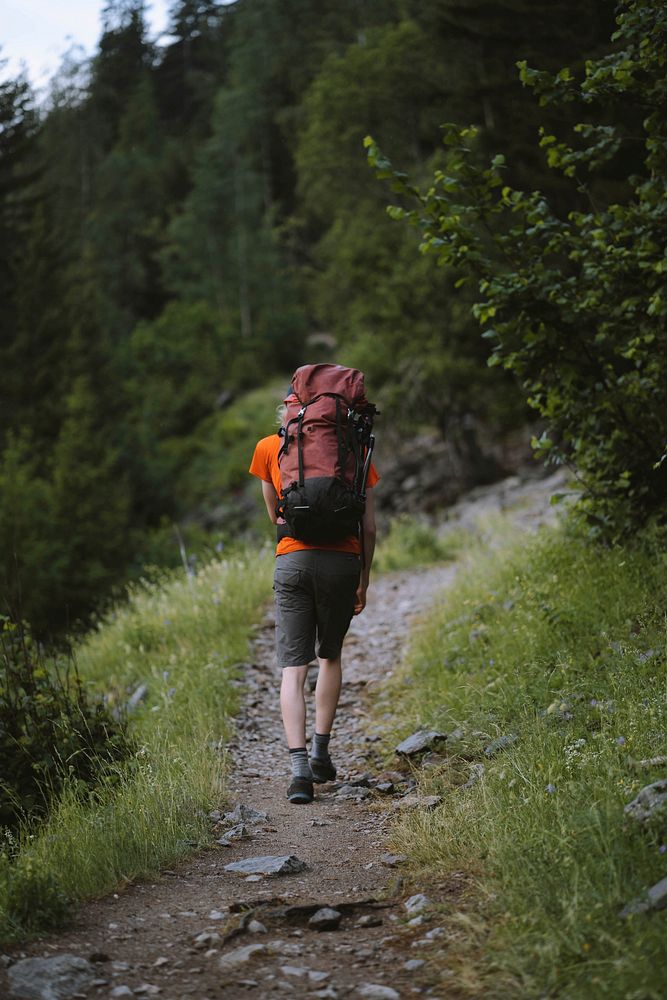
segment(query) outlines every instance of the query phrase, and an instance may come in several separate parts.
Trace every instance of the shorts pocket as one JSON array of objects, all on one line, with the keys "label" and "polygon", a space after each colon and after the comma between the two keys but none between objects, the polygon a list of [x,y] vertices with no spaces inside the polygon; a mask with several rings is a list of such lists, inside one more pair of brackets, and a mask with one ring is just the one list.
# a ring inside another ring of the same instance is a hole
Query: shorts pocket
[{"label": "shorts pocket", "polygon": [[287,590],[299,587],[301,583],[301,570],[285,567],[276,567],[274,573],[273,590]]}]

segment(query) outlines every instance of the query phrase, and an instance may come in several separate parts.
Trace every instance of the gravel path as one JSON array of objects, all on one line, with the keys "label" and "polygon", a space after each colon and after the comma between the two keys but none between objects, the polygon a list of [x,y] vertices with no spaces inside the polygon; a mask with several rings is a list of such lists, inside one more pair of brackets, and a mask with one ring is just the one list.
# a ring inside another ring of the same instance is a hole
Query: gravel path
[{"label": "gravel path", "polygon": [[[72,931],[36,941],[12,957],[74,955],[93,961],[96,980],[62,996],[109,997],[158,995],[166,1000],[278,996],[399,998],[420,995],[445,998],[436,919],[421,921],[406,911],[406,898],[420,890],[437,901],[457,890],[455,885],[403,888],[399,862],[387,856],[388,828],[410,786],[408,774],[381,774],[370,716],[374,692],[400,661],[411,628],[441,589],[454,581],[457,566],[441,566],[374,577],[366,611],[354,620],[344,648],[344,686],[330,751],[339,771],[337,783],[316,787],[316,801],[303,807],[287,802],[288,764],[278,706],[279,674],[274,664],[273,621],[270,611],[257,630],[244,680],[245,700],[231,752],[230,808],[239,803],[267,815],[246,821],[246,837],[206,852],[150,883],[138,884],[81,908]],[[259,856],[294,856],[307,867],[289,874],[249,876],[225,870],[225,865]],[[308,921],[322,907],[335,908],[341,916],[336,930],[314,930]],[[236,823],[221,816],[216,824],[220,836]],[[5,972],[0,969],[0,997],[10,996]],[[544,490],[544,482],[526,486],[527,497]],[[454,982],[445,988],[448,1000],[457,996]],[[383,792],[375,786],[383,780],[396,786]],[[487,495],[498,497],[502,483]],[[311,695],[309,732],[313,720]]]}]

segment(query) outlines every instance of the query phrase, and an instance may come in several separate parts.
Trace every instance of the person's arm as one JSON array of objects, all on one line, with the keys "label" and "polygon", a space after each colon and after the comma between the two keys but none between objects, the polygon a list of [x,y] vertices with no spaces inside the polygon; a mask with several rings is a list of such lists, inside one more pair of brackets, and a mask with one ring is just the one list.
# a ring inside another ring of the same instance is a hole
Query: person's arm
[{"label": "person's arm", "polygon": [[273,524],[277,524],[277,516],[275,510],[275,506],[278,498],[274,487],[272,483],[262,480],[261,482],[263,498],[266,506],[269,518]]},{"label": "person's arm", "polygon": [[354,611],[355,615],[361,614],[366,605],[366,596],[369,583],[370,572],[375,548],[376,536],[375,509],[373,493],[371,489],[367,495],[365,510],[362,522],[363,546],[364,563],[362,568],[359,585],[357,591]]}]

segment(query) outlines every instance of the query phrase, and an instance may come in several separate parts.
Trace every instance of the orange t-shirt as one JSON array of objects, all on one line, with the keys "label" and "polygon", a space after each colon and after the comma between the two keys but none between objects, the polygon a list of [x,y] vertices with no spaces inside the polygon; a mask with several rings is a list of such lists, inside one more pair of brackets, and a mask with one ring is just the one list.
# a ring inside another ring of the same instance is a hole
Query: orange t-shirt
[{"label": "orange t-shirt", "polygon": [[[278,460],[278,454],[282,444],[282,438],[276,433],[260,440],[256,446],[249,470],[251,474],[264,481],[272,484],[278,496],[281,496],[281,478]],[[276,555],[280,555],[301,550],[316,549],[322,549],[360,554],[360,546],[359,539],[355,536],[351,536],[340,542],[314,545],[306,543],[291,537],[286,537],[279,540],[276,551]],[[367,484],[369,488],[374,486],[380,478],[372,462],[369,469]]]}]

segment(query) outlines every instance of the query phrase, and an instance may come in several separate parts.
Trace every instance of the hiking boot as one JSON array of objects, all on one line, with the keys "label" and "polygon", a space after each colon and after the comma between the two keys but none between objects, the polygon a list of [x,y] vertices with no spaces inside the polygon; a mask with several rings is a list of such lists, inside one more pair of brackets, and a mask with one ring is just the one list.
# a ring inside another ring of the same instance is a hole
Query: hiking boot
[{"label": "hiking boot", "polygon": [[290,802],[297,804],[306,804],[312,802],[314,794],[313,789],[313,782],[307,778],[299,777],[294,777],[290,784],[287,792],[287,796]]},{"label": "hiking boot", "polygon": [[335,780],[337,772],[335,767],[330,759],[324,760],[317,758],[311,757],[309,762],[310,764],[314,782],[319,784]]}]

